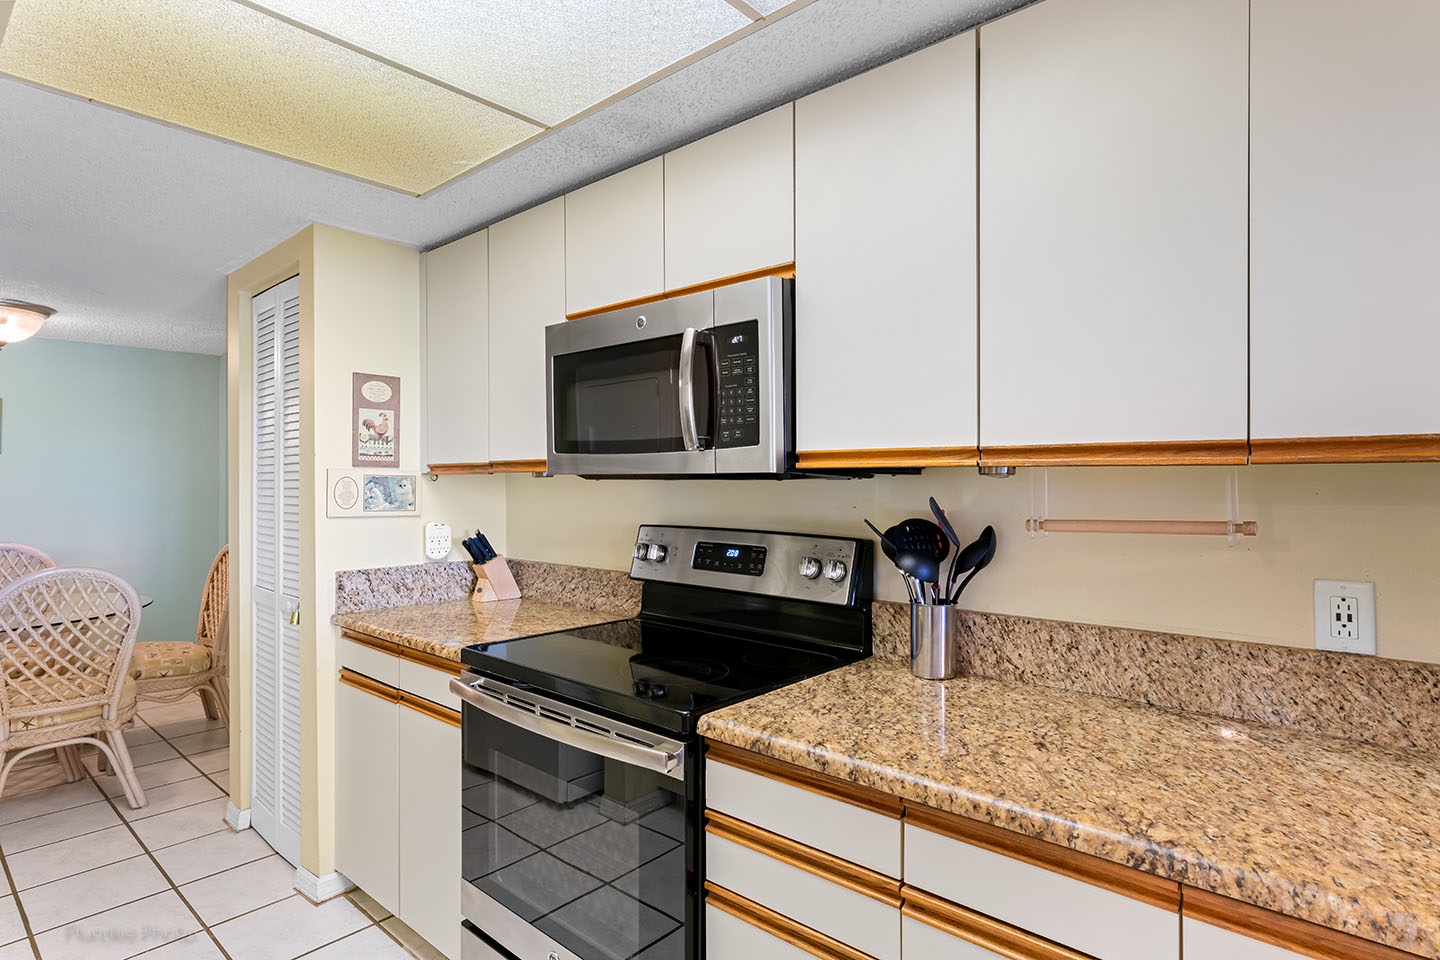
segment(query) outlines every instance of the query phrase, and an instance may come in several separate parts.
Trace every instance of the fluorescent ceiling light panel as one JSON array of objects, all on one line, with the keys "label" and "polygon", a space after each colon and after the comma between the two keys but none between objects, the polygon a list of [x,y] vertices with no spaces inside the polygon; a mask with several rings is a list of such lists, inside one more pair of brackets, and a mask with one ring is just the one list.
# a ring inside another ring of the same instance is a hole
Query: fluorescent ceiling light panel
[{"label": "fluorescent ceiling light panel", "polygon": [[555,126],[751,24],[752,20],[724,0],[534,0],[428,0],[424,2],[377,2],[373,0],[242,0],[258,9],[265,9],[547,125]]},{"label": "fluorescent ceiling light panel", "polygon": [[17,0],[0,46],[0,73],[410,193],[425,193],[540,132],[533,124],[242,5],[214,0]]}]

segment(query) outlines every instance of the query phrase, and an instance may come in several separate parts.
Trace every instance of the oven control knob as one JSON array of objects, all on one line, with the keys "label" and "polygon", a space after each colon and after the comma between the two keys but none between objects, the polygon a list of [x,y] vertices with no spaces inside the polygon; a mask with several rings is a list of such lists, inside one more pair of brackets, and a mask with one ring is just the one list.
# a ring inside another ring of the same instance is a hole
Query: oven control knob
[{"label": "oven control knob", "polygon": [[808,580],[814,580],[820,575],[822,567],[820,561],[816,558],[807,556],[802,558],[799,565],[799,572],[802,577]]},{"label": "oven control knob", "polygon": [[638,541],[635,546],[633,553],[634,559],[642,561],[648,559],[648,554],[649,544],[643,541]]},{"label": "oven control knob", "polygon": [[666,559],[667,553],[667,548],[660,544],[649,544],[647,550],[647,558],[651,561],[658,562],[662,562]]},{"label": "oven control knob", "polygon": [[826,564],[825,571],[826,580],[837,583],[843,581],[849,572],[846,563],[841,560],[831,560]]}]

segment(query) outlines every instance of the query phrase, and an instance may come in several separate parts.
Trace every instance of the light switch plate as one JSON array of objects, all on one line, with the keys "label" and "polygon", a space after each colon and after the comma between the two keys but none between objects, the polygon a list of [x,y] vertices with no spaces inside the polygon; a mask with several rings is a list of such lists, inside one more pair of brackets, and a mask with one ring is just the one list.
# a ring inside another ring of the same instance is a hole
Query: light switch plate
[{"label": "light switch plate", "polygon": [[1317,649],[1373,655],[1377,653],[1374,582],[1315,580],[1314,601],[1316,645]]},{"label": "light switch plate", "polygon": [[452,547],[452,533],[449,524],[441,522],[428,522],[425,527],[425,554],[428,560],[444,560],[448,557]]}]

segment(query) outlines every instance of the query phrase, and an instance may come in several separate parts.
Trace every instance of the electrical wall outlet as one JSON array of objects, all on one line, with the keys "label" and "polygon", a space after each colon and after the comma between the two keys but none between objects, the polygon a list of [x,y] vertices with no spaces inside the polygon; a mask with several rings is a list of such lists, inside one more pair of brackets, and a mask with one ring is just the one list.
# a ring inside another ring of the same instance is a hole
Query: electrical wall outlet
[{"label": "electrical wall outlet", "polygon": [[448,557],[452,547],[452,533],[449,524],[438,522],[428,522],[425,527],[425,554],[428,560],[444,560]]},{"label": "electrical wall outlet", "polygon": [[1374,655],[1377,651],[1374,583],[1370,582],[1315,580],[1314,599],[1316,645],[1318,649]]}]

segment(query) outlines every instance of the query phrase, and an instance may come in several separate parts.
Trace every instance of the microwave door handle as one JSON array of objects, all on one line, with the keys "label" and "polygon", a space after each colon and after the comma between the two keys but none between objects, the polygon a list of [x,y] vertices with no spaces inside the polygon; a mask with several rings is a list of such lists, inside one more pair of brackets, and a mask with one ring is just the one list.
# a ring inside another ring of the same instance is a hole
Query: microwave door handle
[{"label": "microwave door handle", "polygon": [[611,759],[677,778],[683,778],[684,746],[677,743],[656,747],[650,747],[572,726],[566,723],[538,715],[479,693],[457,677],[449,681],[449,690],[465,702],[498,719],[548,739]]},{"label": "microwave door handle", "polygon": [[696,343],[701,332],[695,328],[687,328],[683,333],[678,364],[679,405],[680,423],[684,448],[688,452],[701,450],[698,433],[694,376],[694,358]]}]

